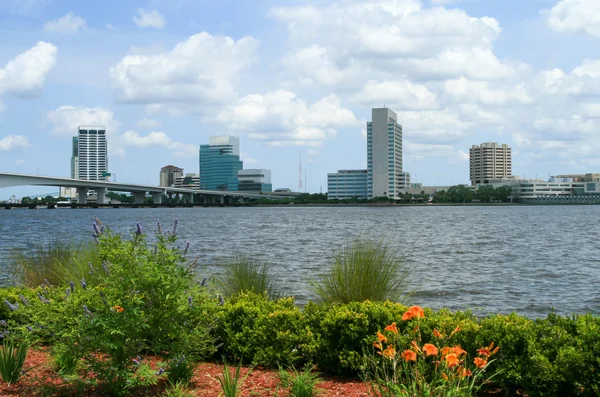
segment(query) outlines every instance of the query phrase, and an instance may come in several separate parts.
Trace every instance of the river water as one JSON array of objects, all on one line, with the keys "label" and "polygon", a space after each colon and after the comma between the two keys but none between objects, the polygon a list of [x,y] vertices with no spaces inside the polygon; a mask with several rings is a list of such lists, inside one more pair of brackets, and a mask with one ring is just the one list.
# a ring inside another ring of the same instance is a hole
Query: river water
[{"label": "river water", "polygon": [[515,312],[532,317],[543,317],[553,309],[562,314],[587,313],[600,314],[600,206],[464,206],[450,207],[428,206],[406,207],[290,207],[139,209],[112,209],[0,210],[0,285],[10,284],[9,252],[14,249],[27,249],[58,237],[75,241],[91,238],[94,215],[118,233],[132,233],[138,221],[150,232],[160,219],[164,226],[179,218],[179,234],[183,243],[191,241],[190,254],[198,257],[203,266],[199,271],[201,277],[221,274],[219,262],[234,254],[246,254],[271,263],[287,291],[302,304],[313,297],[308,290],[308,281],[330,264],[334,251],[356,236],[384,240],[402,254],[407,265],[411,267],[412,303],[434,308],[471,309],[479,313]]}]

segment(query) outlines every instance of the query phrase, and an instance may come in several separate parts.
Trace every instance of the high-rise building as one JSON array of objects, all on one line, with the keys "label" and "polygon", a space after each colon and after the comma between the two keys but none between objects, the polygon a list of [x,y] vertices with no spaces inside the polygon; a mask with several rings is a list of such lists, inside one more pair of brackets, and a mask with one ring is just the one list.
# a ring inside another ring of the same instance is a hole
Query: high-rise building
[{"label": "high-rise building", "polygon": [[470,163],[470,175],[471,185],[475,186],[479,184],[483,184],[487,183],[491,180],[496,180],[510,178],[512,173],[511,148],[506,144],[502,144],[487,142],[480,145],[473,145],[470,149],[469,155]]},{"label": "high-rise building", "polygon": [[201,145],[199,153],[200,173],[200,188],[203,190],[214,190],[239,191],[239,184],[238,171],[243,170],[243,163],[240,159],[239,154],[239,137],[229,136],[211,136],[208,145]]},{"label": "high-rise building", "polygon": [[271,170],[265,169],[247,169],[238,171],[239,186],[238,190],[245,192],[272,192],[271,174]]},{"label": "high-rise building", "polygon": [[329,200],[340,199],[338,200],[351,199],[357,199],[366,200],[368,197],[368,170],[340,170],[336,173],[329,173],[327,181],[327,191]]},{"label": "high-rise building", "polygon": [[397,121],[397,114],[388,108],[372,108],[372,121],[367,123],[367,130],[368,196],[370,198],[388,196],[386,197],[399,199],[405,186],[404,182],[407,177],[403,174],[402,163],[402,127]]},{"label": "high-rise building", "polygon": [[173,187],[177,178],[183,176],[184,169],[171,165],[167,165],[169,166],[162,167],[160,171],[160,187]]},{"label": "high-rise building", "polygon": [[78,168],[79,164],[78,153],[78,149],[79,137],[73,137],[72,140],[72,147],[71,168],[71,179],[78,179]]},{"label": "high-rise building", "polygon": [[104,126],[80,126],[78,131],[77,150],[78,165],[77,166],[77,179],[100,181],[107,181],[107,175],[108,165],[107,152],[106,129]]}]

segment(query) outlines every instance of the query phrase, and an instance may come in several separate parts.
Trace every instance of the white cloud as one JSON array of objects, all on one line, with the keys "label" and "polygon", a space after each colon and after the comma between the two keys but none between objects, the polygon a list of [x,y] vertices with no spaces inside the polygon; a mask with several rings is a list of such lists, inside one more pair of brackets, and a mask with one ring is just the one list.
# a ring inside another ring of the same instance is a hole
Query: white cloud
[{"label": "white cloud", "polygon": [[248,165],[255,165],[259,163],[259,161],[251,156],[244,152],[240,152],[240,158],[243,162],[245,167]]},{"label": "white cloud", "polygon": [[148,118],[145,118],[138,120],[136,124],[139,128],[146,129],[155,129],[161,126],[160,122],[154,119]]},{"label": "white cloud", "polygon": [[113,135],[118,131],[120,123],[114,117],[113,112],[107,109],[97,107],[89,108],[78,106],[62,106],[57,109],[48,113],[47,120],[53,127],[52,134],[61,135],[73,136],[77,134],[78,127],[81,125],[101,125],[106,127],[107,135]]},{"label": "white cloud", "polygon": [[87,26],[86,21],[84,18],[77,16],[72,12],[68,12],[66,15],[58,19],[46,22],[44,26],[44,30],[50,32],[65,33],[70,34],[75,33],[80,30],[87,30]]},{"label": "white cloud", "polygon": [[38,95],[42,92],[46,78],[50,71],[54,68],[56,61],[57,48],[50,43],[40,41],[35,46],[14,58],[14,59],[5,64],[4,68],[0,68],[0,96],[3,94],[9,94],[22,97],[29,97]]},{"label": "white cloud", "polygon": [[473,124],[463,121],[457,114],[447,109],[436,111],[410,111],[398,112],[398,119],[403,127],[403,137],[410,142],[415,143],[438,144],[452,144],[466,137],[469,133],[469,129]]},{"label": "white cloud", "polygon": [[176,45],[173,50],[155,55],[127,55],[115,66],[110,69],[110,76],[112,80],[116,100],[120,102],[153,105],[155,111],[171,107],[178,108],[183,112],[201,112],[203,106],[220,106],[236,99],[235,84],[253,61],[259,43],[251,37],[246,37],[236,41],[229,37],[213,36],[204,32],[195,35]]},{"label": "white cloud", "polygon": [[378,81],[370,80],[365,85],[362,91],[354,95],[351,99],[351,101],[374,107],[380,107],[384,103],[389,107],[396,110],[403,110],[408,109],[412,110],[425,109],[437,109],[439,105],[435,94],[430,91],[426,86],[413,83],[407,80],[376,82]]},{"label": "white cloud", "polygon": [[164,132],[153,131],[144,136],[135,131],[127,131],[121,135],[115,136],[111,139],[111,143],[114,147],[113,149],[120,153],[124,153],[124,148],[130,147],[139,148],[159,147],[171,151],[174,156],[183,157],[197,157],[199,148],[198,146],[175,141]]},{"label": "white cloud", "polygon": [[240,99],[235,105],[225,109],[218,114],[216,120],[233,128],[251,131],[247,136],[251,139],[265,141],[272,145],[295,145],[318,146],[324,141],[336,135],[338,127],[354,126],[358,124],[358,120],[350,110],[342,106],[340,98],[333,94],[322,98],[310,106],[290,91],[278,90],[263,95],[259,94],[248,95]]},{"label": "white cloud", "polygon": [[141,28],[149,28],[163,29],[166,23],[164,16],[160,14],[157,10],[153,10],[137,9],[138,16],[134,16],[133,20],[136,25]]},{"label": "white cloud", "polygon": [[503,87],[499,88],[493,88],[491,83],[480,81],[471,81],[465,78],[445,81],[444,86],[445,94],[454,100],[464,104],[469,103],[478,103],[489,106],[507,106],[512,105],[514,106],[533,103],[533,99],[529,94],[522,83],[516,85],[516,86],[509,89]]},{"label": "white cloud", "polygon": [[10,135],[0,139],[0,152],[16,151],[28,148],[30,145],[27,137],[20,135]]},{"label": "white cloud", "polygon": [[600,2],[596,0],[561,0],[546,14],[548,15],[547,22],[549,27],[554,31],[566,33],[585,33],[594,37],[600,38]]}]

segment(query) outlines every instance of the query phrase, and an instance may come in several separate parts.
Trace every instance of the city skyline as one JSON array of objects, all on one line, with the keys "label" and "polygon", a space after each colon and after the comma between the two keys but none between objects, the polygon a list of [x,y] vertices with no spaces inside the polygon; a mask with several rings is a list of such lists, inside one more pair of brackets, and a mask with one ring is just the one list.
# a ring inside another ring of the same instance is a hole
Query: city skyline
[{"label": "city skyline", "polygon": [[[5,0],[0,6],[0,34],[13,39],[0,45],[0,167],[1,171],[69,177],[72,138],[81,124],[106,125],[111,171],[118,173],[120,181],[156,184],[157,171],[168,163],[197,173],[197,150],[212,135],[239,135],[242,160],[247,168],[273,170],[272,187],[298,189],[298,156],[301,151],[309,193],[326,189],[328,173],[341,169],[367,169],[366,126],[372,107],[386,106],[398,113],[398,122],[403,128],[403,169],[411,173],[412,181],[432,185],[469,184],[468,155],[470,146],[484,142],[505,142],[513,149],[513,174],[527,177],[596,172],[600,169],[600,144],[594,135],[600,124],[600,55],[596,49],[600,38],[600,3],[591,0],[479,1],[345,0],[338,3],[296,1],[292,4],[269,0],[256,5],[238,1],[201,5],[185,0],[94,4],[67,0],[62,2]],[[5,192],[21,196],[44,192],[47,188],[22,187]],[[585,5],[589,19],[575,14]],[[328,20],[344,21],[339,25],[327,24]]]}]

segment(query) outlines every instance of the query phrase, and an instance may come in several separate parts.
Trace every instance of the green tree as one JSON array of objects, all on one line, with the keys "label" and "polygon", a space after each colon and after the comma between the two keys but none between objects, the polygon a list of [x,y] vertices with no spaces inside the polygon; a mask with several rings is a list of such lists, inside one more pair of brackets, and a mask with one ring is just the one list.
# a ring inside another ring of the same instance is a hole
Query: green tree
[{"label": "green tree", "polygon": [[492,201],[492,200],[496,198],[496,190],[493,186],[489,185],[484,185],[479,188],[476,193],[475,197],[481,201],[479,202],[488,203]]}]

